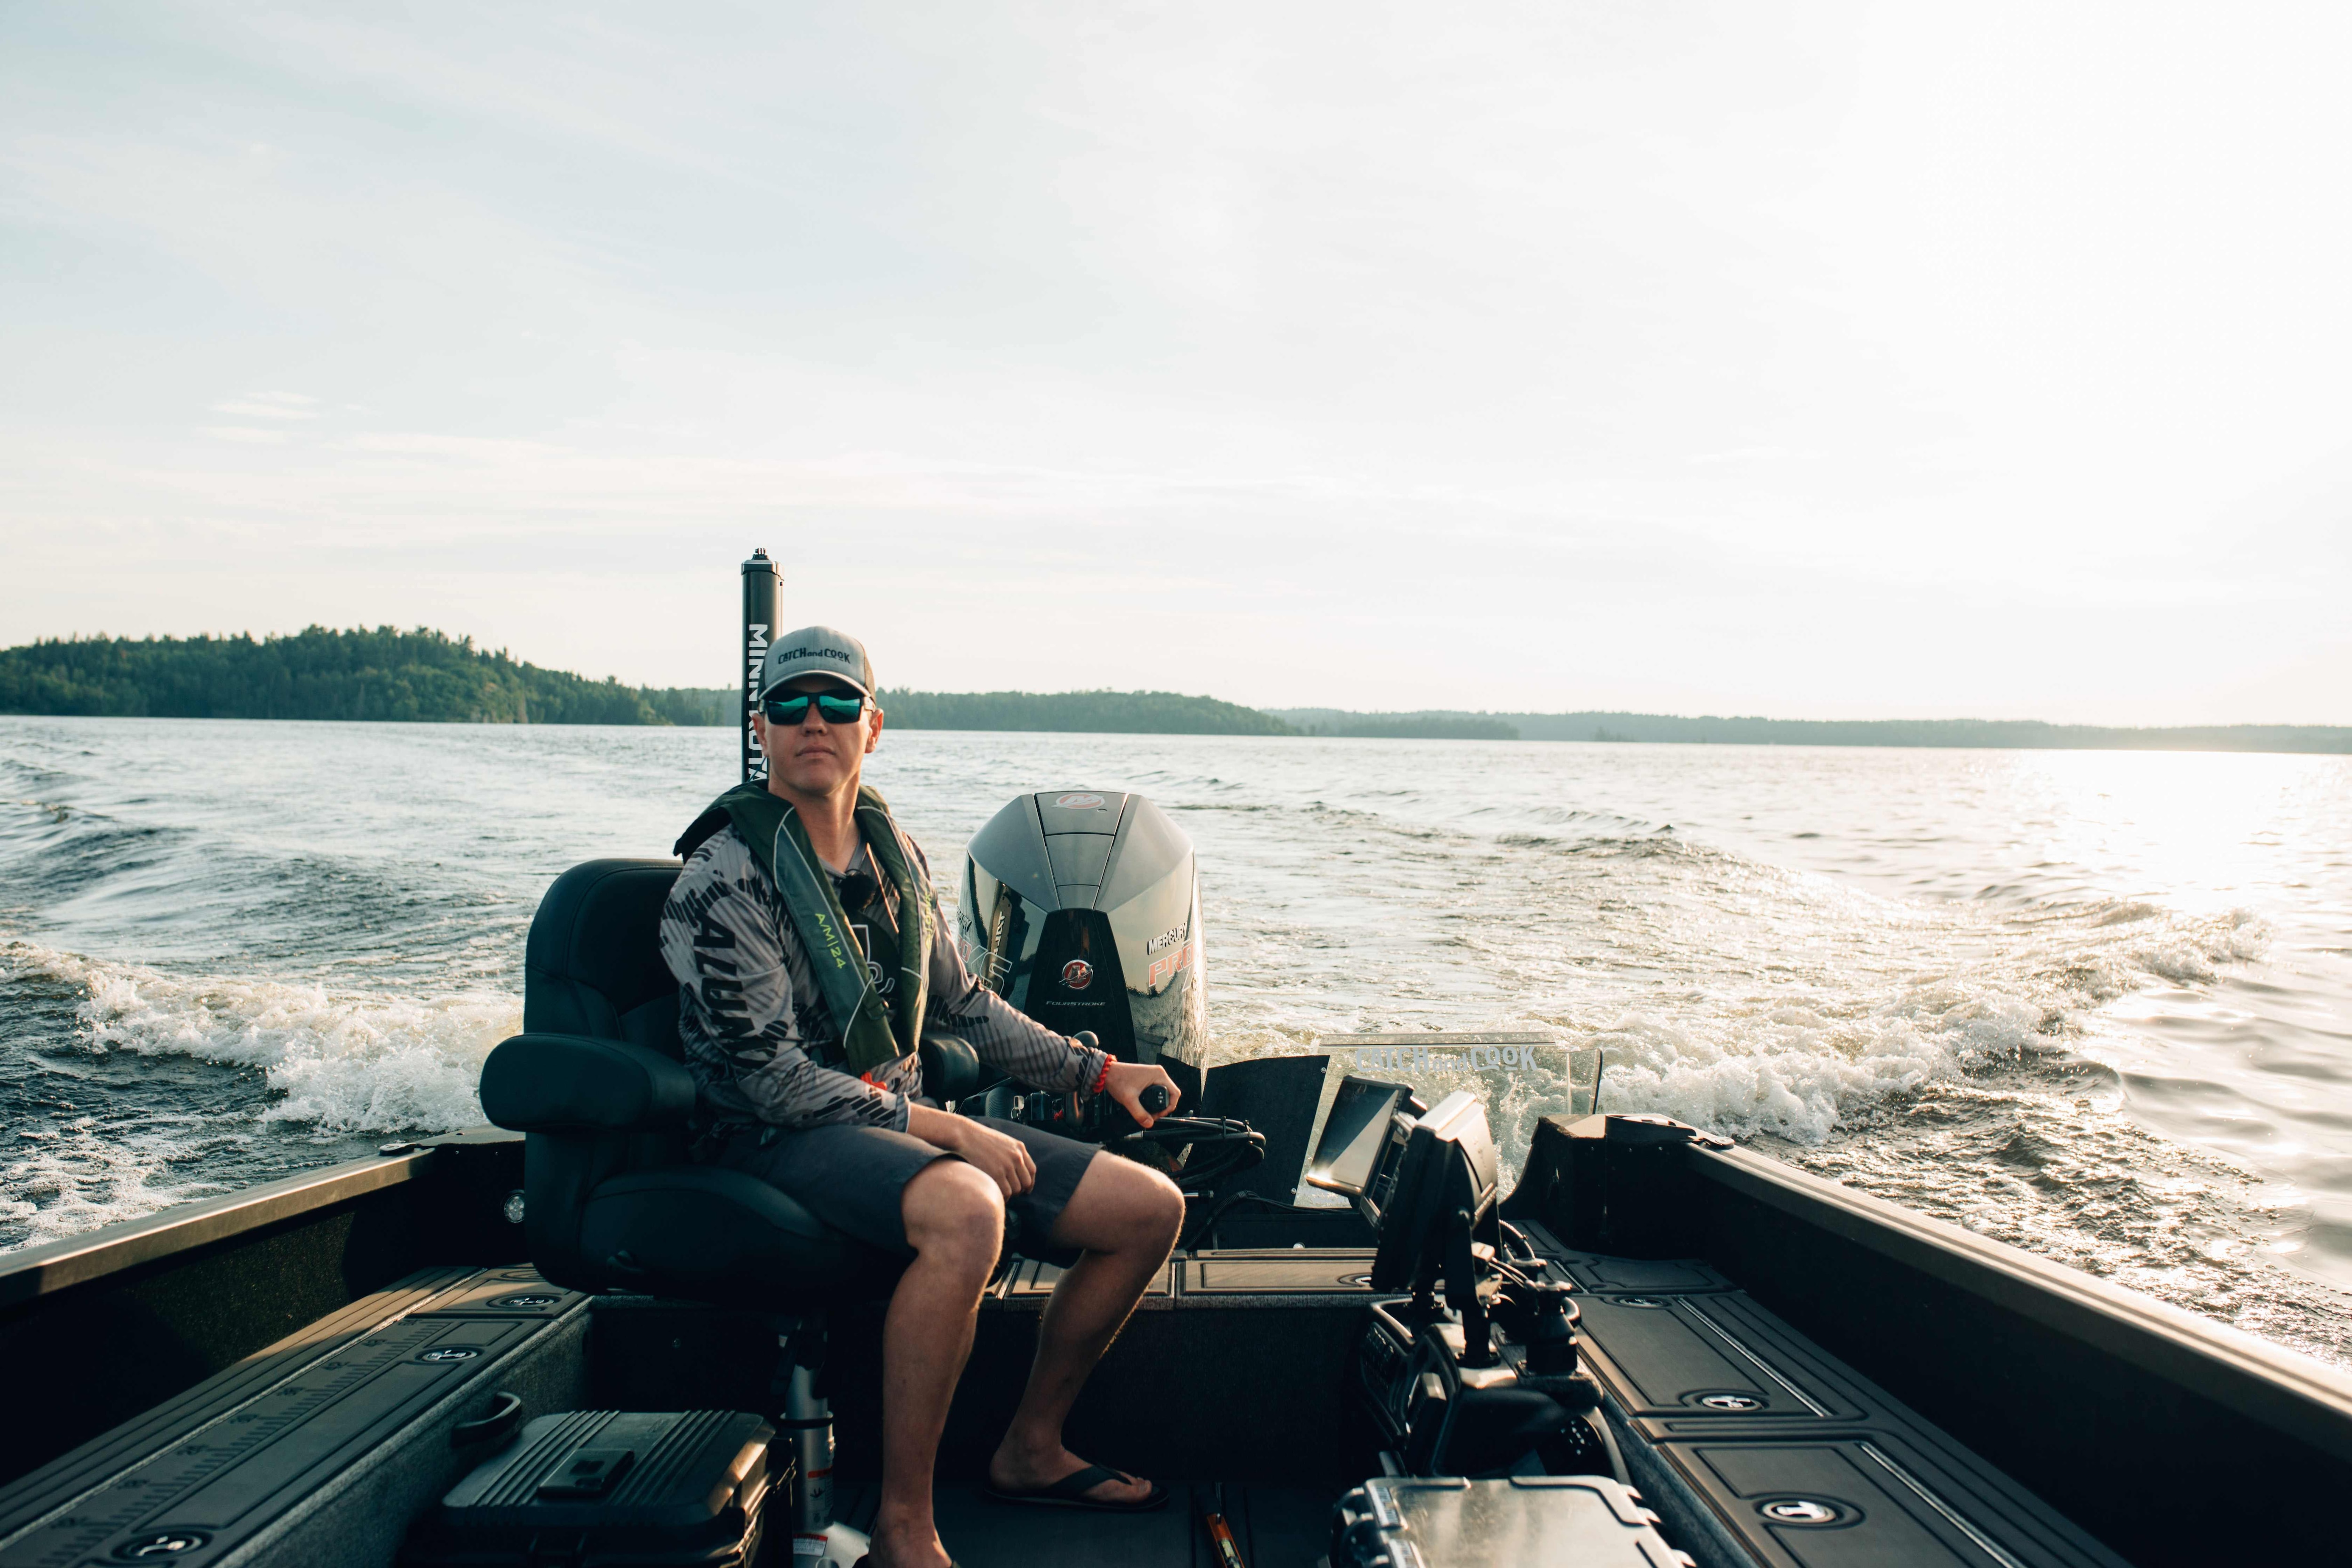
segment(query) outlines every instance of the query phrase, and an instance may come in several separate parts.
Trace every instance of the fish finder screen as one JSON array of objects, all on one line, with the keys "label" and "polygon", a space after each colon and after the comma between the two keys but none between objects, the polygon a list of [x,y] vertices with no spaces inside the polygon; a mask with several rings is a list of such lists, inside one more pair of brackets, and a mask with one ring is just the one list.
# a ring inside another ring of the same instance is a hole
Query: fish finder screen
[{"label": "fish finder screen", "polygon": [[1360,1198],[1371,1184],[1390,1132],[1391,1118],[1409,1094],[1407,1087],[1349,1076],[1338,1089],[1321,1137],[1305,1179],[1308,1185]]}]

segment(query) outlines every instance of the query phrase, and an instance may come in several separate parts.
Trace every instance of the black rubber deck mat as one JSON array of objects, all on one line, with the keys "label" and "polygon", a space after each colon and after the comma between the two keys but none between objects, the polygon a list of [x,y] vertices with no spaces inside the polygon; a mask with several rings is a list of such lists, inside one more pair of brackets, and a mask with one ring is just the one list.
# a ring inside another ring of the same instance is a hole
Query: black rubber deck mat
[{"label": "black rubber deck mat", "polygon": [[474,1268],[454,1267],[422,1269],[382,1291],[369,1294],[228,1367],[0,1489],[0,1542],[5,1542],[33,1521],[308,1365],[355,1341],[373,1328],[415,1309],[474,1276]]},{"label": "black rubber deck mat", "polygon": [[[1169,1483],[1173,1495],[1166,1508],[1146,1515],[1118,1515],[1009,1505],[990,1500],[976,1488],[942,1488],[934,1504],[942,1542],[963,1568],[1214,1568],[1216,1560],[1200,1518],[1201,1506],[1215,1507],[1213,1486]],[[1332,1498],[1319,1491],[1237,1485],[1223,1489],[1226,1518],[1249,1568],[1313,1568],[1326,1550]]]},{"label": "black rubber deck mat", "polygon": [[1540,1247],[1579,1280],[1584,1364],[1611,1394],[1612,1414],[1638,1482],[1703,1563],[1722,1556],[1707,1544],[1727,1535],[1757,1563],[1780,1568],[1899,1565],[1908,1568],[2117,1568],[2117,1559],[2083,1531],[1961,1444],[1822,1350],[1706,1265],[1688,1260],[1628,1260],[1567,1252],[1538,1226],[1531,1229]]},{"label": "black rubber deck mat", "polygon": [[[462,1287],[478,1280],[479,1270],[430,1269],[361,1300],[94,1440],[0,1492],[0,1565],[77,1563],[91,1559],[137,1560],[140,1548],[183,1542],[163,1553],[177,1563],[206,1563],[226,1554],[417,1415],[464,1388],[552,1321],[549,1306],[472,1309]],[[503,1293],[541,1295],[551,1290],[534,1277],[499,1279]],[[447,1316],[430,1310],[444,1300],[457,1310]]]}]

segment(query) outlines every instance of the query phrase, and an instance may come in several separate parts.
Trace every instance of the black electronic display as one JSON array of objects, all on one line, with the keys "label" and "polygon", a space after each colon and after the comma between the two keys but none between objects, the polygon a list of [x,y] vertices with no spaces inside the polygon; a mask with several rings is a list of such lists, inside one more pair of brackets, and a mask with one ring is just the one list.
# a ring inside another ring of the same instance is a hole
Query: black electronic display
[{"label": "black electronic display", "polygon": [[1379,1199],[1379,1244],[1370,1282],[1375,1290],[1426,1289],[1446,1268],[1447,1251],[1459,1215],[1466,1216],[1466,1229],[1474,1235],[1493,1229],[1498,1184],[1498,1158],[1483,1105],[1467,1091],[1456,1091],[1422,1117],[1398,1121],[1405,1134],[1402,1150],[1393,1152],[1375,1176],[1372,1192]]},{"label": "black electronic display", "polygon": [[1305,1176],[1307,1184],[1357,1199],[1365,1197],[1372,1187],[1381,1156],[1389,1145],[1392,1115],[1409,1100],[1410,1087],[1351,1076],[1343,1079],[1335,1095],[1317,1148]]}]

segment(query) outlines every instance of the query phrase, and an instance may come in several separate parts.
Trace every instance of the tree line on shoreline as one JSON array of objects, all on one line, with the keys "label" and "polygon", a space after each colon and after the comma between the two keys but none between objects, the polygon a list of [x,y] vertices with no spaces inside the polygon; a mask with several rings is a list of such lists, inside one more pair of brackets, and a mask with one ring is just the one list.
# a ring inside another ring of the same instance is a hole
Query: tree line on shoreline
[{"label": "tree line on shoreline", "polygon": [[[536,666],[429,628],[311,628],[287,636],[47,639],[0,651],[0,712],[40,715],[381,721],[719,726],[736,723],[740,695],[730,689],[634,687]],[[1209,698],[1164,692],[936,693],[898,690],[881,693],[894,727],[935,729],[1289,735],[1293,727],[1261,710]]]},{"label": "tree line on shoreline", "polygon": [[653,724],[677,721],[661,712],[659,691],[543,668],[430,629],[335,629],[314,626],[289,636],[48,639],[0,651],[0,710],[52,715],[459,722]]},{"label": "tree line on shoreline", "polygon": [[[0,651],[0,712],[38,715],[455,722],[722,726],[735,723],[739,694],[731,689],[635,687],[539,667],[428,628],[310,628],[289,636],[47,639]],[[2033,721],[1804,721],[1591,711],[1566,713],[1363,713],[1334,709],[1259,710],[1211,698],[1157,691],[945,693],[885,689],[880,698],[894,728],[989,731],[1461,740],[2048,749],[2125,749],[2352,753],[2352,727],[2256,725],[2140,729],[2060,725]]]}]

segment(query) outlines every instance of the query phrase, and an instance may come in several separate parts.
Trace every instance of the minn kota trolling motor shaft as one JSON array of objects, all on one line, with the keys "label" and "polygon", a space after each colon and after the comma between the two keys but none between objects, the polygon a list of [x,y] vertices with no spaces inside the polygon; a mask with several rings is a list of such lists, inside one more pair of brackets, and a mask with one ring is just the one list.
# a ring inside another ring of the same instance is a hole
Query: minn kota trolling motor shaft
[{"label": "minn kota trolling motor shaft", "polygon": [[742,635],[739,653],[742,694],[738,718],[740,741],[741,778],[745,782],[765,777],[766,764],[751,721],[758,705],[760,678],[774,627],[780,591],[780,573],[762,547],[742,563]]}]

